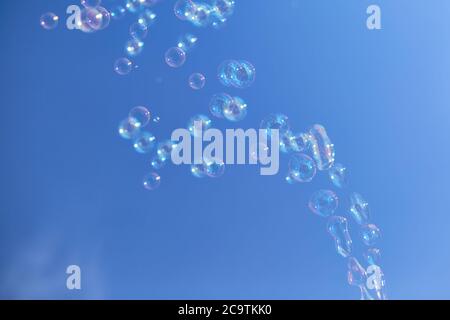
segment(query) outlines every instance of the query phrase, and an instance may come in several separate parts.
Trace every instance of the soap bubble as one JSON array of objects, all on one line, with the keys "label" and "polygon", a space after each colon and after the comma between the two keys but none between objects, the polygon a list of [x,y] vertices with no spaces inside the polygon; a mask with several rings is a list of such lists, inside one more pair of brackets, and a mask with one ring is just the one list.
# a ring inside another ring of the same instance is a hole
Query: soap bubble
[{"label": "soap bubble", "polygon": [[239,88],[245,88],[249,87],[254,83],[256,76],[256,70],[254,66],[250,62],[246,61],[239,61],[239,63],[234,66],[234,69],[231,75],[231,83],[234,87]]},{"label": "soap bubble", "polygon": [[305,154],[296,154],[291,157],[289,164],[289,168],[290,172],[294,173],[293,177],[295,177],[298,182],[308,182],[312,181],[316,174],[316,164],[312,158]]},{"label": "soap bubble", "polygon": [[185,34],[178,39],[178,43],[177,46],[186,53],[187,52],[193,49],[196,45],[198,41],[198,39],[195,35],[188,33],[189,34]]},{"label": "soap bubble", "polygon": [[152,11],[147,9],[144,12],[139,15],[138,23],[143,25],[147,27],[147,28],[154,24],[156,20],[156,14]]},{"label": "soap bubble", "polygon": [[376,225],[372,224],[367,224],[362,227],[361,232],[364,244],[368,246],[372,246],[376,244],[381,237],[381,233],[379,228]]},{"label": "soap bubble", "polygon": [[[199,130],[202,130],[203,133],[205,131],[212,127],[212,121],[206,116],[201,114],[195,116],[191,118],[188,124],[188,129],[192,136],[197,137],[197,136],[201,136]],[[197,128],[195,127],[196,124],[200,126]]]},{"label": "soap bubble", "polygon": [[206,79],[204,75],[200,73],[193,73],[189,78],[189,84],[192,89],[197,90],[204,88],[206,81]]},{"label": "soap bubble", "polygon": [[233,14],[235,5],[235,1],[233,0],[213,0],[212,5],[215,9],[216,14],[223,18],[227,18]]},{"label": "soap bubble", "polygon": [[333,166],[335,158],[334,146],[331,142],[324,127],[316,124],[310,129],[309,134],[310,141],[309,141],[312,152],[318,168],[320,171],[327,170]]},{"label": "soap bubble", "polygon": [[224,105],[223,112],[224,117],[228,120],[233,122],[237,122],[242,120],[246,117],[247,113],[247,105],[243,99],[239,97],[234,97],[231,103],[229,104]]},{"label": "soap bubble", "polygon": [[176,147],[176,143],[170,140],[165,140],[167,141],[161,142],[159,143],[157,149],[157,157],[165,161],[171,158],[172,150]]},{"label": "soap bubble", "polygon": [[332,216],[329,220],[327,226],[328,232],[333,238],[335,242],[335,247],[338,254],[344,257],[350,256],[352,249],[352,242],[349,231],[348,227],[348,223],[346,218],[338,216]]},{"label": "soap bubble", "polygon": [[135,56],[141,53],[143,49],[144,45],[145,44],[141,41],[136,39],[132,39],[128,41],[127,42],[125,46],[126,53],[130,56]]},{"label": "soap bubble", "polygon": [[359,225],[363,225],[368,223],[370,216],[369,203],[358,193],[353,192],[350,196],[351,205],[350,210],[350,214]]},{"label": "soap bubble", "polygon": [[377,248],[368,248],[363,254],[364,259],[367,263],[369,265],[378,265],[380,264],[381,256],[381,251]]},{"label": "soap bubble", "polygon": [[290,126],[289,122],[288,117],[282,114],[272,114],[265,118],[261,123],[260,128],[265,130],[268,137],[272,136],[271,130],[277,129],[279,132],[280,136],[286,132],[290,130]]},{"label": "soap bubble", "polygon": [[133,67],[133,64],[129,59],[125,58],[119,58],[114,64],[114,70],[117,74],[122,75],[126,75],[130,73]]},{"label": "soap bubble", "polygon": [[218,159],[205,159],[204,161],[205,171],[206,175],[211,178],[216,178],[221,177],[224,173],[225,169],[225,165],[223,161]]},{"label": "soap bubble", "polygon": [[137,136],[134,141],[133,148],[139,153],[144,154],[148,153],[154,148],[156,141],[156,139],[154,135],[148,132],[142,132],[137,135]]},{"label": "soap bubble", "polygon": [[165,165],[167,161],[166,159],[162,159],[158,156],[157,155],[152,158],[151,165],[153,169],[158,170],[162,169]]},{"label": "soap bubble", "polygon": [[174,12],[177,18],[184,21],[185,20],[191,20],[196,10],[196,5],[193,1],[189,0],[179,0],[175,3],[174,8]]},{"label": "soap bubble", "polygon": [[55,29],[57,26],[59,21],[59,17],[53,13],[49,12],[44,14],[40,17],[40,23],[41,27],[47,30]]},{"label": "soap bubble", "polygon": [[220,64],[218,68],[218,78],[221,83],[225,86],[229,87],[232,86],[232,80],[231,80],[234,70],[239,66],[239,62],[235,60],[226,60]]},{"label": "soap bubble", "polygon": [[284,153],[288,153],[293,151],[294,137],[293,133],[289,130],[287,131],[286,131],[280,135],[280,151]]},{"label": "soap bubble", "polygon": [[178,68],[182,66],[185,62],[186,60],[186,56],[185,52],[181,49],[177,47],[173,47],[168,50],[165,55],[165,60],[168,65],[173,68]]},{"label": "soap bubble", "polygon": [[143,185],[145,189],[152,191],[158,188],[160,188],[159,187],[161,183],[161,178],[157,173],[153,172],[148,174],[143,178]]},{"label": "soap bubble", "polygon": [[119,5],[116,6],[112,8],[110,13],[112,18],[116,20],[119,20],[123,18],[126,14],[126,10],[123,6]]},{"label": "soap bubble", "polygon": [[197,178],[203,178],[207,176],[206,172],[206,168],[204,163],[200,163],[202,164],[195,164],[191,165],[191,169],[190,170],[192,175]]},{"label": "soap bubble", "polygon": [[209,25],[211,21],[210,19],[213,11],[212,7],[207,4],[203,3],[196,3],[194,7],[193,13],[190,17],[190,21],[196,26],[201,27],[205,27]]},{"label": "soap bubble", "polygon": [[352,257],[350,257],[348,261],[348,283],[353,286],[363,287],[366,285],[367,275],[365,270],[361,265],[356,258]]},{"label": "soap bubble", "polygon": [[147,25],[136,22],[137,23],[133,23],[130,27],[130,34],[132,38],[139,41],[143,40],[147,37],[148,33],[148,29]]},{"label": "soap bubble", "polygon": [[129,118],[122,120],[119,125],[118,131],[121,137],[123,137],[125,139],[131,139],[135,137],[139,131],[139,128],[134,125],[130,120]]},{"label": "soap bubble", "polygon": [[225,93],[221,93],[219,94],[215,94],[212,98],[209,105],[209,109],[212,115],[218,118],[223,118],[224,116],[223,112],[225,108],[230,108],[229,105],[233,103],[233,98],[229,95]]},{"label": "soap bubble", "polygon": [[309,203],[309,207],[312,212],[320,216],[324,217],[328,217],[334,214],[338,206],[338,198],[336,194],[332,191],[328,190],[320,190],[313,194],[313,195],[310,199]]},{"label": "soap bubble", "polygon": [[290,146],[293,152],[300,152],[305,151],[308,147],[308,135],[304,133],[299,133],[292,135],[290,142]]},{"label": "soap bubble", "polygon": [[151,114],[149,110],[147,108],[142,106],[140,106],[133,108],[129,113],[129,118],[131,123],[135,126],[139,128],[143,128],[144,127],[149,123],[151,118]]},{"label": "soap bubble", "polygon": [[299,172],[289,171],[285,178],[285,181],[289,184],[295,184],[299,182],[297,178]]},{"label": "soap bubble", "polygon": [[85,7],[81,12],[81,31],[88,33],[97,31],[102,30],[109,26],[110,21],[111,17],[109,11],[102,7],[97,7],[93,8],[89,7]]},{"label": "soap bubble", "polygon": [[85,7],[90,8],[95,8],[101,5],[101,0],[81,0],[81,4]]},{"label": "soap bubble", "polygon": [[330,179],[335,186],[339,188],[344,188],[347,184],[346,169],[342,164],[336,163],[330,168],[328,172]]},{"label": "soap bubble", "polygon": [[128,11],[132,13],[134,13],[138,12],[141,8],[140,0],[127,0],[125,5]]}]

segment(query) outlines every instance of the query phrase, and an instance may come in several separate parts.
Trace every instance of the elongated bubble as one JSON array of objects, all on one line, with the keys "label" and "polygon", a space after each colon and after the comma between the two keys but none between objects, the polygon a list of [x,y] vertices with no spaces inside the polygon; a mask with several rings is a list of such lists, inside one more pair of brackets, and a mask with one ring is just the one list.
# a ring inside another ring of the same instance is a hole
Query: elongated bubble
[{"label": "elongated bubble", "polygon": [[326,131],[324,127],[316,124],[311,128],[309,132],[310,144],[311,150],[313,154],[313,158],[315,159],[318,169],[322,171],[327,170],[333,166],[335,159],[335,155],[334,146],[328,136]]},{"label": "elongated bubble", "polygon": [[332,216],[328,222],[327,228],[329,233],[333,238],[335,243],[335,247],[338,254],[344,257],[350,256],[352,249],[352,242],[349,231],[348,227],[348,223],[346,218],[339,216]]}]

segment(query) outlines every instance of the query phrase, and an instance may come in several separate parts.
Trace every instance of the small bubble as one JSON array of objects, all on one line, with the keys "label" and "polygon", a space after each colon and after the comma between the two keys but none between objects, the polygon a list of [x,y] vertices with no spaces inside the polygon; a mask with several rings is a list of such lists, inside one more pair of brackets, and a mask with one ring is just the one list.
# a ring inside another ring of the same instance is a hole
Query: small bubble
[{"label": "small bubble", "polygon": [[229,95],[225,93],[221,93],[219,94],[215,94],[212,98],[209,105],[209,109],[211,113],[214,117],[221,118],[225,117],[224,116],[224,112],[225,108],[231,108],[229,107],[233,102],[233,98]]},{"label": "small bubble", "polygon": [[142,106],[140,106],[133,108],[129,113],[129,118],[132,124],[137,127],[140,128],[147,126],[150,121],[151,117],[151,113],[150,112],[147,108]]},{"label": "small bubble", "polygon": [[295,177],[297,181],[303,183],[312,181],[316,174],[316,164],[312,158],[305,154],[296,154],[291,157],[289,164],[289,170],[293,173],[293,177]]},{"label": "small bubble", "polygon": [[160,187],[161,182],[161,178],[157,173],[153,172],[148,174],[143,178],[143,185],[145,189],[152,191]]},{"label": "small bubble", "polygon": [[358,193],[353,192],[350,196],[351,205],[350,210],[350,214],[359,225],[363,225],[368,223],[370,216],[369,205],[367,201]]},{"label": "small bubble", "polygon": [[313,194],[313,195],[310,199],[309,203],[309,207],[312,212],[320,216],[324,217],[328,217],[334,214],[338,206],[338,198],[336,194],[332,191],[328,190],[320,190]]},{"label": "small bubble", "polygon": [[137,136],[134,141],[133,147],[138,153],[145,154],[149,153],[154,147],[156,142],[156,139],[154,135],[148,132],[142,132],[137,135]]},{"label": "small bubble", "polygon": [[40,23],[41,27],[47,30],[51,30],[54,29],[58,26],[59,18],[58,16],[53,13],[49,12],[44,14],[40,17]]},{"label": "small bubble", "polygon": [[381,237],[381,233],[379,228],[376,225],[372,224],[368,224],[364,226],[363,226],[361,230],[361,232],[364,244],[368,246],[372,246],[376,244]]},{"label": "small bubble", "polygon": [[247,113],[247,109],[248,107],[246,103],[242,98],[238,97],[234,97],[231,103],[230,104],[226,104],[223,109],[223,114],[226,119],[233,122],[237,122],[242,120],[246,117]]},{"label": "small bubble", "polygon": [[130,34],[132,38],[138,41],[142,41],[143,40],[147,37],[148,33],[148,27],[144,24],[142,24],[138,22],[134,23],[130,26]]},{"label": "small bubble", "polygon": [[129,74],[132,70],[133,66],[133,64],[129,59],[125,58],[119,58],[114,64],[114,70],[117,74],[121,75],[125,75]]},{"label": "small bubble", "polygon": [[125,139],[131,139],[135,137],[139,131],[139,128],[134,125],[130,120],[129,118],[122,120],[119,125],[118,131],[121,137]]},{"label": "small bubble", "polygon": [[330,179],[335,186],[339,188],[343,188],[348,185],[347,184],[346,169],[342,164],[336,163],[328,171]]},{"label": "small bubble", "polygon": [[204,88],[206,81],[206,79],[204,75],[200,73],[193,73],[189,78],[189,85],[192,89],[197,90]]},{"label": "small bubble", "polygon": [[136,39],[132,39],[128,41],[127,42],[125,46],[125,50],[128,55],[133,57],[138,55],[142,52],[144,45],[145,44],[141,41]]},{"label": "small bubble", "polygon": [[168,65],[173,68],[178,68],[182,66],[185,62],[186,60],[186,56],[185,52],[181,49],[177,47],[173,47],[168,50],[165,55],[165,60]]}]

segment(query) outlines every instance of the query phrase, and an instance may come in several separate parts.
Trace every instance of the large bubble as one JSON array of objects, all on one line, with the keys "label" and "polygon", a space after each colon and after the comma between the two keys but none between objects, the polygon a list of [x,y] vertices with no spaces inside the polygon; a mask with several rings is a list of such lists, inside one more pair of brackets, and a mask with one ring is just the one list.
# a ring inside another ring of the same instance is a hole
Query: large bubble
[{"label": "large bubble", "polygon": [[312,158],[305,154],[296,154],[291,157],[289,164],[289,169],[291,173],[292,171],[292,176],[296,181],[301,182],[308,182],[312,181],[316,174],[316,164]]}]

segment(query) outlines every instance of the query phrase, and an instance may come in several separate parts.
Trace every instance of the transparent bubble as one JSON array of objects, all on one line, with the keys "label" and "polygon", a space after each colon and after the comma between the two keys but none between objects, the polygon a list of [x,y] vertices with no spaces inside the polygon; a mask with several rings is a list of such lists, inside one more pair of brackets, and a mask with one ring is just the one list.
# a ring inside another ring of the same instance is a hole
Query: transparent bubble
[{"label": "transparent bubble", "polygon": [[353,286],[363,287],[366,285],[367,275],[365,270],[361,265],[356,258],[352,257],[351,256],[348,260],[348,283]]},{"label": "transparent bubble", "polygon": [[189,33],[184,35],[179,38],[177,46],[186,53],[187,52],[193,49],[196,45],[198,41],[198,38],[194,35]]},{"label": "transparent bubble", "polygon": [[153,11],[147,9],[142,13],[139,16],[138,23],[143,25],[147,27],[148,28],[155,23],[157,16]]},{"label": "transparent bubble", "polygon": [[350,208],[350,214],[359,225],[363,225],[368,223],[370,216],[369,203],[358,193],[353,192],[350,196],[351,205]]},{"label": "transparent bubble", "polygon": [[174,141],[167,140],[166,141],[159,143],[157,149],[157,156],[164,161],[170,159],[171,157],[172,150],[176,147],[176,143],[172,142]]},{"label": "transparent bubble", "polygon": [[363,253],[363,257],[365,261],[366,261],[368,265],[380,265],[381,255],[381,251],[377,248],[369,248]]},{"label": "transparent bubble", "polygon": [[225,169],[225,165],[223,161],[218,159],[205,159],[204,161],[205,171],[206,175],[211,178],[216,178],[221,177],[224,173]]},{"label": "transparent bubble", "polygon": [[200,73],[193,73],[189,78],[189,85],[192,89],[197,90],[203,89],[206,83],[206,79],[204,75]]},{"label": "transparent bubble", "polygon": [[220,64],[218,68],[218,78],[221,83],[225,86],[230,87],[233,85],[232,81],[232,77],[235,69],[237,69],[239,65],[239,62],[235,60],[226,60]]},{"label": "transparent bubble", "polygon": [[294,184],[299,183],[298,178],[298,172],[291,171],[290,170],[285,178],[285,181],[289,184]]},{"label": "transparent bubble", "polygon": [[126,53],[130,56],[136,56],[142,52],[144,45],[145,44],[141,41],[136,39],[132,39],[126,42],[125,49]]},{"label": "transparent bubble", "polygon": [[130,34],[132,38],[138,41],[142,41],[143,40],[147,37],[148,33],[148,29],[147,25],[136,22],[137,23],[133,23],[130,27]]},{"label": "transparent bubble", "polygon": [[214,7],[216,14],[223,18],[226,18],[230,16],[234,13],[235,4],[235,0],[213,0],[212,2],[212,6]]},{"label": "transparent bubble", "polygon": [[133,64],[129,59],[125,58],[119,58],[114,64],[114,70],[117,74],[121,75],[125,75],[129,74],[132,70],[133,68]]},{"label": "transparent bubble", "polygon": [[119,20],[125,17],[126,13],[126,9],[122,6],[121,5],[117,5],[113,9],[112,8],[110,13],[112,18],[115,20]]},{"label": "transparent bubble", "polygon": [[99,30],[102,30],[108,27],[110,23],[111,19],[111,14],[106,8],[102,7],[99,7],[95,8],[99,11],[99,15],[98,13],[97,18],[101,21]]},{"label": "transparent bubble", "polygon": [[348,185],[347,184],[346,169],[343,165],[339,163],[335,163],[329,170],[328,172],[330,179],[335,186],[339,188],[343,188]]},{"label": "transparent bubble", "polygon": [[153,118],[153,122],[155,123],[159,123],[161,120],[162,119],[158,116],[157,116]]},{"label": "transparent bubble", "polygon": [[156,143],[156,139],[154,135],[148,132],[141,132],[135,138],[133,146],[135,150],[139,153],[146,154],[150,152],[154,147]]},{"label": "transparent bubble", "polygon": [[141,8],[140,0],[127,0],[125,5],[127,10],[132,13],[134,13],[138,12]]},{"label": "transparent bubble", "polygon": [[210,18],[210,23],[213,28],[217,29],[221,29],[226,26],[227,18],[225,18],[219,14],[218,13],[216,9],[214,7],[214,11],[211,13]]},{"label": "transparent bubble", "polygon": [[308,147],[308,135],[304,133],[296,133],[298,134],[294,134],[291,138],[290,143],[291,150],[295,152],[300,152],[305,151]]},{"label": "transparent bubble", "polygon": [[191,169],[190,169],[193,176],[197,178],[203,178],[207,176],[206,172],[206,168],[204,163],[200,164],[195,164],[191,165]]},{"label": "transparent bubble", "polygon": [[110,13],[105,8],[101,7],[97,7],[93,8],[89,7],[85,7],[81,12],[81,30],[88,33],[97,31],[102,30],[109,26],[110,21],[111,17]]},{"label": "transparent bubble", "polygon": [[211,15],[213,11],[213,8],[207,4],[203,3],[196,3],[194,7],[194,10],[191,17],[190,16],[190,21],[196,26],[201,27],[205,27],[209,25],[211,21]]},{"label": "transparent bubble", "polygon": [[293,151],[294,137],[293,133],[289,130],[281,134],[280,139],[280,151],[284,153],[288,153]]},{"label": "transparent bubble", "polygon": [[209,105],[209,109],[212,115],[218,118],[223,118],[224,116],[223,112],[225,108],[229,109],[231,107],[229,107],[233,102],[233,98],[229,95],[225,93],[221,93],[219,94],[215,94],[212,98]]},{"label": "transparent bubble", "polygon": [[158,170],[162,169],[165,165],[167,161],[166,159],[162,159],[157,155],[152,158],[151,165],[153,169]]},{"label": "transparent bubble", "polygon": [[294,154],[290,159],[289,164],[289,168],[290,172],[294,173],[296,178],[298,182],[308,182],[312,181],[316,174],[316,164],[312,158],[305,154]]},{"label": "transparent bubble", "polygon": [[346,218],[339,216],[331,216],[328,221],[327,228],[329,233],[333,238],[335,242],[335,247],[338,254],[346,258],[346,257],[350,256],[352,249],[352,242],[349,231],[348,227],[348,223]]},{"label": "transparent bubble", "polygon": [[140,106],[133,108],[129,113],[129,118],[131,123],[135,126],[139,128],[143,128],[143,127],[147,126],[150,121],[151,117],[151,113],[150,112],[147,108],[142,106]]},{"label": "transparent bubble", "polygon": [[197,137],[197,136],[201,136],[200,131],[200,130],[203,132],[207,130],[212,127],[212,122],[207,116],[199,114],[191,118],[188,124],[188,129],[192,136]]},{"label": "transparent bubble", "polygon": [[361,229],[361,232],[364,244],[368,246],[372,246],[376,244],[381,237],[381,233],[379,228],[376,225],[372,224],[366,224],[368,225],[364,225]]},{"label": "transparent bubble", "polygon": [[101,5],[101,0],[81,0],[81,4],[85,7],[90,8],[95,8]]},{"label": "transparent bubble", "polygon": [[233,70],[231,74],[231,83],[234,87],[239,88],[247,88],[251,86],[254,82],[256,77],[256,70],[254,66],[250,62],[246,61],[240,61],[235,65],[233,66]]},{"label": "transparent bubble", "polygon": [[119,125],[118,131],[121,137],[123,137],[125,139],[131,139],[135,137],[139,132],[139,128],[135,126],[131,122],[129,118],[122,120]]},{"label": "transparent bubble", "polygon": [[282,114],[272,114],[265,118],[261,123],[260,128],[265,130],[269,138],[272,135],[271,130],[275,129],[280,131],[279,132],[280,136],[284,134],[286,132],[290,130],[290,126],[289,122],[288,117]]},{"label": "transparent bubble", "polygon": [[168,65],[173,68],[178,68],[182,66],[185,63],[186,59],[186,53],[181,49],[177,47],[173,47],[168,50],[165,55],[165,60]]},{"label": "transparent bubble", "polygon": [[331,142],[324,127],[316,124],[311,128],[309,132],[310,144],[314,159],[315,159],[318,169],[322,171],[327,170],[333,166],[335,158],[334,146]]},{"label": "transparent bubble", "polygon": [[312,212],[320,216],[324,217],[328,217],[334,214],[338,206],[338,198],[336,194],[332,191],[328,190],[320,190],[313,194],[313,195],[310,199],[309,203],[309,207]]},{"label": "transparent bubble", "polygon": [[53,13],[49,12],[44,14],[40,17],[40,23],[41,27],[47,30],[55,29],[58,25],[59,21],[59,17]]},{"label": "transparent bubble", "polygon": [[143,185],[145,189],[152,191],[160,187],[161,182],[161,178],[157,173],[153,172],[148,174],[143,178]]},{"label": "transparent bubble", "polygon": [[175,3],[174,8],[174,12],[177,18],[184,21],[187,20],[191,20],[196,10],[196,6],[194,2],[190,0],[179,0]]},{"label": "transparent bubble", "polygon": [[231,103],[224,106],[223,110],[223,114],[226,119],[233,122],[237,122],[242,120],[246,117],[247,113],[247,109],[248,107],[246,103],[242,98],[238,97],[234,97]]}]

